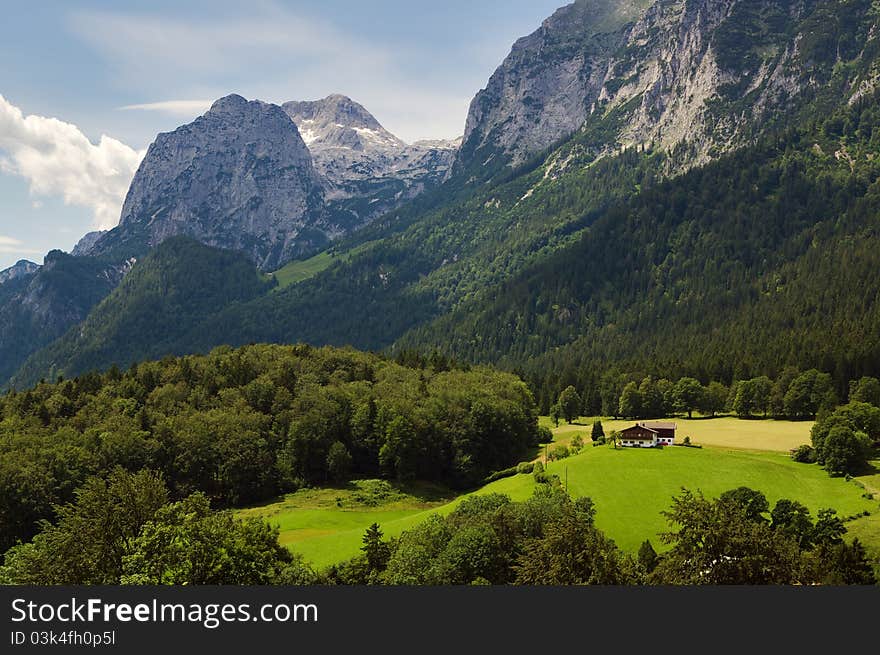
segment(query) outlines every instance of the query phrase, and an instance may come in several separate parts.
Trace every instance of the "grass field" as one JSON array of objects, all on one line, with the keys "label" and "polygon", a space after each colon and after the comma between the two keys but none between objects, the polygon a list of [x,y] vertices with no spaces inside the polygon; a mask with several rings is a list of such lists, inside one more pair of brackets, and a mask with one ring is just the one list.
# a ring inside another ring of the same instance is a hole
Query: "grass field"
[{"label": "grass field", "polygon": [[[865,490],[853,481],[830,477],[819,466],[794,463],[785,453],[716,446],[700,448],[669,447],[664,449],[613,449],[607,446],[593,447],[589,445],[579,455],[549,463],[548,470],[566,480],[572,496],[591,496],[597,505],[597,525],[626,550],[634,552],[648,537],[659,551],[663,548],[657,535],[669,528],[660,512],[669,508],[672,498],[683,486],[714,497],[726,490],[744,485],[764,492],[771,504],[784,497],[802,501],[814,514],[819,509],[832,506],[843,518],[868,510],[872,516],[851,522],[853,536],[857,536],[874,552],[880,553],[880,517],[878,501],[861,497]],[[341,490],[325,489],[298,492],[273,505],[246,510],[242,513],[261,516],[281,529],[281,541],[319,567],[340,561],[358,553],[364,531],[373,522],[379,523],[386,536],[395,536],[421,522],[433,512],[448,513],[466,496],[450,499],[449,494],[437,489],[374,493],[369,491],[376,482],[360,482]],[[535,485],[532,475],[518,475],[491,483],[473,494],[502,493],[521,501],[532,495]],[[779,443],[791,439],[791,425],[780,425]],[[864,485],[880,475],[859,479]],[[761,422],[765,429],[779,422]]]},{"label": "grass field", "polygon": [[[692,443],[701,445],[788,453],[792,449],[804,443],[810,443],[810,431],[814,423],[810,421],[746,420],[730,417],[717,417],[719,418],[672,419],[677,425],[677,443],[681,442],[685,436],[689,436]],[[554,442],[567,444],[575,434],[580,434],[585,442],[589,442],[594,418],[581,418],[571,425],[561,422],[558,428],[554,427],[549,417],[542,417],[541,424],[551,428],[554,434]],[[605,433],[609,434],[613,430],[621,430],[635,424],[634,420],[601,419]]]},{"label": "grass field", "polygon": [[334,255],[327,251],[322,252],[308,259],[291,262],[272,274],[278,281],[276,291],[304,281],[316,275],[338,261],[342,261],[361,252],[369,244],[363,244],[351,250]]}]

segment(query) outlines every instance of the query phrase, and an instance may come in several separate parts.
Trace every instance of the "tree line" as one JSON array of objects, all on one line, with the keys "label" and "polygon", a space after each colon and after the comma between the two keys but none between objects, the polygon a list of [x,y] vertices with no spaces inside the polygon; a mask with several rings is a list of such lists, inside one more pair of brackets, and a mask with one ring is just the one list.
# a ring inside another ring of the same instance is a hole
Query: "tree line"
[{"label": "tree line", "polygon": [[[570,423],[580,416],[611,416],[615,418],[649,419],[686,414],[690,419],[695,411],[709,417],[727,411],[741,418],[815,419],[818,415],[832,411],[840,402],[831,375],[814,369],[803,371],[787,366],[776,380],[763,376],[735,381],[729,386],[715,380],[705,385],[695,378],[683,377],[675,381],[647,376],[637,381],[624,374],[607,374],[599,380],[592,379],[588,388],[578,389],[573,383],[564,388],[546,413],[555,419],[563,418]],[[849,382],[848,400],[880,406],[880,380],[869,375]]]}]

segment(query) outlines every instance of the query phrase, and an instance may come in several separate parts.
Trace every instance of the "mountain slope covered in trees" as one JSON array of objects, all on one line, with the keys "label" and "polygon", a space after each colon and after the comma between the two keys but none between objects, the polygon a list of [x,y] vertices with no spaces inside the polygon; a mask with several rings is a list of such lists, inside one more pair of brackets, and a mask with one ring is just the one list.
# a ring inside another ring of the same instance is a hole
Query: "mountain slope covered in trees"
[{"label": "mountain slope covered in trees", "polygon": [[[788,365],[831,372],[841,392],[851,378],[880,373],[876,335],[878,300],[869,282],[876,265],[877,98],[873,88],[878,78],[877,12],[861,0],[774,4],[744,0],[719,3],[656,3],[643,17],[657,28],[701,38],[681,47],[721,70],[705,109],[719,120],[736,112],[736,139],[714,149],[700,143],[624,139],[634,115],[654,126],[642,111],[614,101],[591,113],[581,129],[514,167],[493,168],[491,180],[480,184],[461,172],[440,189],[388,215],[335,247],[337,263],[296,285],[231,304],[213,303],[208,316],[189,313],[170,333],[130,334],[141,351],[107,348],[88,360],[75,354],[102,350],[93,333],[71,334],[31,360],[15,379],[23,385],[51,372],[74,375],[87,369],[168,352],[204,352],[220,344],[300,341],[374,349],[443,351],[467,361],[494,362],[526,374],[535,389],[560,386],[557,377],[595,378],[600,369],[724,381],[766,374],[774,378]],[[580,58],[582,51],[553,40],[553,21],[543,27],[542,47],[516,51],[531,64],[505,69],[508,77],[526,80],[546,56]],[[665,36],[627,54],[653,67],[668,44]],[[664,72],[662,98],[695,82],[685,69]],[[753,88],[744,82],[758,66],[778,71]],[[104,314],[124,322],[124,309],[111,310]],[[767,33],[762,20],[780,10]],[[704,22],[684,22],[691,11]]]}]

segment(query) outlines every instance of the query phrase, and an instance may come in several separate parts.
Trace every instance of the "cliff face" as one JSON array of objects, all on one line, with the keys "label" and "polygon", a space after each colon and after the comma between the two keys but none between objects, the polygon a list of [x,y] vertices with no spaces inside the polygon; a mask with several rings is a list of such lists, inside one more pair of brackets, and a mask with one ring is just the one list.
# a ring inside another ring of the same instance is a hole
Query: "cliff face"
[{"label": "cliff face", "polygon": [[112,255],[117,259],[142,256],[170,236],[187,235],[207,245],[246,252],[262,270],[275,270],[291,259],[316,251],[447,178],[459,143],[455,142],[425,142],[408,145],[387,131],[360,105],[341,95],[314,102],[290,102],[281,107],[232,95],[217,101],[205,115],[171,133],[160,134],[150,148],[133,181],[123,207],[119,226],[107,233],[89,233],[77,246],[74,255]]},{"label": "cliff face", "polygon": [[[780,113],[792,107],[804,92],[827,83],[837,62],[851,58],[874,37],[858,30],[871,5],[868,1],[846,3],[787,0],[667,0],[632,2],[609,0],[580,0],[559,10],[534,33],[516,42],[511,52],[470,106],[458,170],[502,164],[516,166],[565,137],[582,131],[594,153],[640,144],[669,149],[687,143],[692,164],[704,163],[714,155],[742,143]],[[849,80],[853,84],[873,86],[873,78]]]},{"label": "cliff face", "polygon": [[217,101],[205,115],[171,133],[160,134],[151,146],[129,189],[118,227],[98,239],[88,252],[98,254],[119,247],[153,248],[171,235],[188,235],[208,245],[247,252],[262,270],[273,269],[319,241],[333,236],[340,230],[326,218],[322,185],[314,169],[310,153],[294,125],[280,107],[232,95]]}]

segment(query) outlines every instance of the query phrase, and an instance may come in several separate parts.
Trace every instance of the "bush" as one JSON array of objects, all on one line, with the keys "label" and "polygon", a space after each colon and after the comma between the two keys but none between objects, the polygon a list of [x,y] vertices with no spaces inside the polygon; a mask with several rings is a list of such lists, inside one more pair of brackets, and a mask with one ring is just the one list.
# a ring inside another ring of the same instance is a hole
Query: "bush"
[{"label": "bush", "polygon": [[570,456],[570,451],[568,447],[561,444],[559,444],[550,449],[548,456],[550,460],[557,460],[566,458]]},{"label": "bush", "polygon": [[582,437],[578,434],[571,439],[570,447],[572,454],[577,454],[583,447],[584,443]]},{"label": "bush", "polygon": [[519,466],[512,467],[494,472],[490,475],[485,478],[484,483],[488,483],[504,478],[511,477],[515,475],[519,472]]},{"label": "bush", "polygon": [[539,426],[537,434],[537,443],[542,444],[549,443],[553,441],[553,434],[549,427],[543,426]]},{"label": "bush", "polygon": [[791,451],[791,458],[795,461],[801,463],[816,463],[816,453],[814,448],[807,444],[803,444]]},{"label": "bush", "polygon": [[533,468],[533,473],[537,481],[538,475],[544,473],[545,469],[544,464],[540,461],[535,461]]},{"label": "bush", "polygon": [[534,467],[534,462],[523,462],[517,465],[517,474],[532,474]]},{"label": "bush", "polygon": [[683,445],[687,446],[691,445],[691,440],[689,436],[685,436],[683,441]]},{"label": "bush", "polygon": [[552,474],[543,471],[540,473],[534,473],[536,483],[541,484],[546,484],[550,485],[559,483],[559,479],[558,475]]}]

